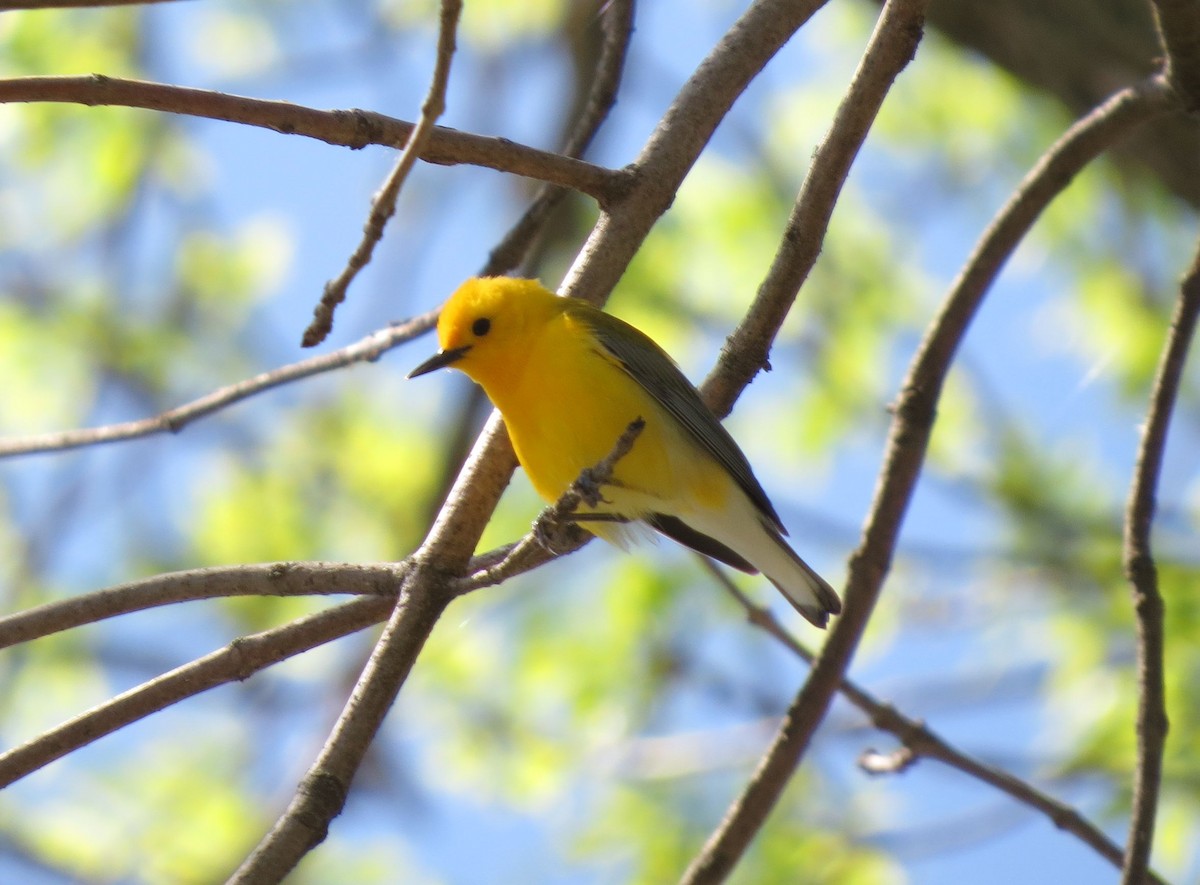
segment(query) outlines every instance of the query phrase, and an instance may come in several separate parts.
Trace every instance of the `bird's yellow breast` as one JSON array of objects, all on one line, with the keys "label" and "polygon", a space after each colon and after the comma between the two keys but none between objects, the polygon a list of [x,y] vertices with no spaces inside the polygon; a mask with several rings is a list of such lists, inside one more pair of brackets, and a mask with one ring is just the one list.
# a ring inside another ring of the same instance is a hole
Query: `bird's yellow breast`
[{"label": "bird's yellow breast", "polygon": [[702,450],[656,400],[611,357],[580,322],[564,312],[552,318],[522,343],[527,346],[519,367],[480,381],[503,416],[519,459],[540,496],[554,502],[585,468],[593,466],[608,455],[630,422],[641,416],[646,424],[630,452],[615,467],[612,486],[601,490],[608,503],[595,509],[633,517],[652,511],[679,513],[698,507],[721,507],[733,485],[726,472]]}]

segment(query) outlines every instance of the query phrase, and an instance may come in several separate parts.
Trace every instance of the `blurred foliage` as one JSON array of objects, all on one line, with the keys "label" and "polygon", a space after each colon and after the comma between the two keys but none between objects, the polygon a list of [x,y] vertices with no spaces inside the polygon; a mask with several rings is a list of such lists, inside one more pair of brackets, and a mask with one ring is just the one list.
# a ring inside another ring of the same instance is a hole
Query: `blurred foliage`
[{"label": "blurred foliage", "polygon": [[[623,554],[596,543],[567,561],[456,602],[432,638],[385,733],[363,793],[294,877],[305,882],[466,881],[461,854],[496,854],[488,881],[524,881],[553,865],[563,881],[659,882],[677,877],[743,781],[805,670],[754,629],[689,556],[667,544]],[[1126,813],[1133,747],[1132,613],[1120,559],[1120,516],[1140,417],[1195,221],[1150,183],[1122,178],[1102,164],[1080,176],[1013,258],[947,386],[911,533],[933,544],[903,546],[866,667],[868,678],[946,679],[939,643],[961,639],[955,674],[968,684],[989,664],[1044,666],[1038,695],[1022,699],[1032,736],[996,730],[1010,756],[1059,783],[1086,780],[1100,797],[1084,808],[1120,828]],[[34,104],[0,106],[0,429],[11,435],[143,417],[303,355],[293,344],[322,284],[361,225],[379,154],[345,182],[357,214],[335,214],[315,184],[338,174],[322,145],[271,210],[245,198],[258,181],[229,171],[243,151],[273,151],[279,142],[224,141],[226,128],[141,111]],[[445,378],[407,385],[399,377],[429,345],[422,341],[392,360],[304,381],[211,416],[177,437],[0,464],[0,593],[11,609],[168,569],[275,559],[397,560],[413,549],[437,506],[461,386]],[[835,576],[857,536],[898,383],[925,326],[980,229],[1067,120],[1045,100],[931,34],[893,92],[838,205],[820,258],[760,375],[730,419],[805,554]],[[364,654],[360,640],[174,709],[52,767],[0,796],[0,861],[43,867],[79,881],[213,882],[258,839],[337,714]],[[610,307],[659,339],[699,381],[762,282],[803,175],[873,21],[866,5],[829,8],[723,127],[618,287]],[[100,73],[166,80],[327,106],[326,89],[407,86],[407,49],[428,51],[438,4],[386,2],[306,6],[173,4],[159,8],[11,13],[0,18],[0,76]],[[188,605],[141,629],[110,624],[34,643],[0,657],[0,712],[7,745],[241,635],[326,606],[325,600],[246,599]],[[910,796],[908,780],[868,788],[850,766],[861,737],[830,728],[734,878],[746,882],[885,883],[921,880],[921,867],[894,852],[920,803],[943,810],[955,798]],[[1200,805],[1197,562],[1195,468],[1161,495],[1181,541],[1161,545],[1160,578],[1167,605],[1171,732],[1157,861],[1164,872],[1194,869]],[[463,218],[470,184],[449,197],[438,188],[448,170],[421,167],[416,247],[387,241],[338,320],[351,336],[442,296],[519,212],[525,188],[504,183],[476,228]],[[525,131],[542,111],[551,145],[563,123],[540,89],[563,75],[568,25],[579,3],[467,3],[454,77],[461,95],[486,95],[487,127]],[[672,80],[670,46],[637,32],[630,79],[596,159],[624,163],[638,148],[631,135]],[[480,546],[503,544],[525,531],[540,505],[519,475]],[[566,265],[595,208],[574,203],[576,218],[555,227],[538,273]],[[1087,420],[1033,388],[1077,379]],[[734,7],[717,2],[685,11],[715,33]],[[1194,372],[1178,431],[1196,440]],[[946,608],[960,615],[947,629],[921,614]],[[762,581],[743,580],[757,599],[770,599]]]},{"label": "blurred foliage", "polygon": [[[527,3],[510,0],[484,0],[464,5],[458,37],[475,51],[485,54],[502,54],[520,50],[527,42],[555,36],[568,4],[562,0],[531,0]],[[406,0],[383,0],[378,13],[384,23],[399,30],[415,29],[435,36],[440,4],[431,0],[412,2]]]}]

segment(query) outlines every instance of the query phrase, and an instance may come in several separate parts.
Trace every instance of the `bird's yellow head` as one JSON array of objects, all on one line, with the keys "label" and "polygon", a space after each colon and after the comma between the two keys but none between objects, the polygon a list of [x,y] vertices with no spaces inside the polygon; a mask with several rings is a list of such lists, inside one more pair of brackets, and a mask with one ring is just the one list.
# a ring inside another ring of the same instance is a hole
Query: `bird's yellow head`
[{"label": "bird's yellow head", "polygon": [[448,366],[459,369],[476,381],[487,386],[488,381],[505,377],[518,368],[527,349],[526,343],[537,327],[562,308],[561,300],[535,280],[500,277],[470,278],[454,292],[442,308],[437,327],[440,351],[409,373],[409,379]]}]

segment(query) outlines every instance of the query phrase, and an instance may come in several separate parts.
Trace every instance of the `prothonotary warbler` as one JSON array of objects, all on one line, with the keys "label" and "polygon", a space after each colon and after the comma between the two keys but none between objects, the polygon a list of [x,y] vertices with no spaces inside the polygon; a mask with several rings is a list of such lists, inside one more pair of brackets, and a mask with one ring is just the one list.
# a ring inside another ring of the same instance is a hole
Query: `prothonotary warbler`
[{"label": "prothonotary warbler", "polygon": [[582,301],[556,296],[535,280],[493,277],[469,279],[445,302],[438,323],[439,352],[409,373],[412,378],[449,365],[462,371],[481,386],[502,415],[519,461],[541,497],[552,503],[587,469],[606,457],[628,425],[640,416],[646,425],[602,489],[603,501],[593,508],[581,507],[581,525],[592,533],[622,546],[628,530],[621,522],[640,521],[683,544],[742,571],[765,574],[807,620],[820,627],[842,608],[835,591],[786,544],[784,527],[741,450],[668,355],[638,329]]}]

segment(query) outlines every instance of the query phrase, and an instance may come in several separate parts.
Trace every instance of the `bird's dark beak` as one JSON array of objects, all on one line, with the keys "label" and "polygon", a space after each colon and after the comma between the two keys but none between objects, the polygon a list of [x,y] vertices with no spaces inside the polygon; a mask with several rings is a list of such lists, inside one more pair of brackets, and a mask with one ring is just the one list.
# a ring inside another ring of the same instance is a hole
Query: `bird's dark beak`
[{"label": "bird's dark beak", "polygon": [[406,376],[410,379],[417,377],[447,366],[451,365],[461,359],[470,349],[470,344],[449,350],[441,350],[433,356],[415,368]]}]

